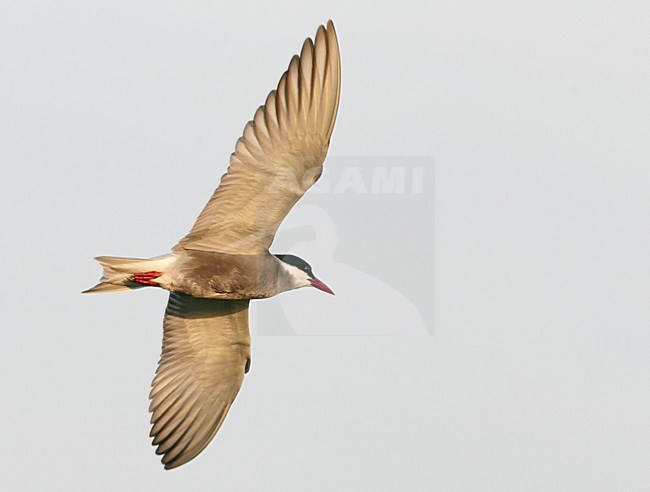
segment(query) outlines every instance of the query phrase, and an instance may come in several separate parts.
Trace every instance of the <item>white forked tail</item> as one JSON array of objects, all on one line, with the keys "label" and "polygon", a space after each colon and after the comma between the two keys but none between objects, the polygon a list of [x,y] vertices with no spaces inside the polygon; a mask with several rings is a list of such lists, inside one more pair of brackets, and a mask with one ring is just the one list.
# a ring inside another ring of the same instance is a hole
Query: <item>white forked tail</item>
[{"label": "white forked tail", "polygon": [[164,273],[173,260],[173,255],[167,255],[148,259],[130,258],[102,256],[94,258],[101,264],[103,270],[103,274],[98,284],[87,290],[82,293],[96,293],[138,289],[152,284],[145,284],[135,281],[135,274],[145,274],[155,272]]}]

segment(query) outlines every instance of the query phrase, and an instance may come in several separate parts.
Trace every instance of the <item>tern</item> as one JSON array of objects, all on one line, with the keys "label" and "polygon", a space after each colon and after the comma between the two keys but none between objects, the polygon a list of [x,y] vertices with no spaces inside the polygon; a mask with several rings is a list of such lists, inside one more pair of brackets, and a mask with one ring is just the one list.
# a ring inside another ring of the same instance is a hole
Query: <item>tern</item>
[{"label": "tern", "polygon": [[245,127],[230,158],[228,170],[188,234],[168,254],[148,259],[101,256],[96,258],[103,268],[103,276],[98,284],[84,293],[114,292],[151,286],[171,291],[164,316],[162,353],[150,393],[151,437],[166,469],[178,467],[195,458],[210,442],[221,426],[251,365],[248,313],[250,300],[269,298],[286,291],[310,286],[333,295],[332,290],[316,276],[308,262],[291,254],[273,254],[269,251],[278,227],[295,204],[321,175],[338,109],[340,94],[340,55],[334,24],[329,20],[326,26],[319,26],[314,39],[306,38],[299,55],[294,55],[278,84]]}]

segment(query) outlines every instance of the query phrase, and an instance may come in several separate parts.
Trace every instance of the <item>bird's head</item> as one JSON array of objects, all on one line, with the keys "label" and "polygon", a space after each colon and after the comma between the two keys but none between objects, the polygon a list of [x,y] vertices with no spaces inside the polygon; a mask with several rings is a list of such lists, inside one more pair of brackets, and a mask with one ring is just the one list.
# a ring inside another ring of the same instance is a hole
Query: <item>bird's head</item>
[{"label": "bird's head", "polygon": [[315,276],[310,265],[302,259],[296,256],[288,254],[283,254],[279,255],[275,255],[281,262],[284,269],[291,279],[292,288],[297,288],[311,286],[330,294],[334,295],[334,292],[323,282],[317,278]]}]

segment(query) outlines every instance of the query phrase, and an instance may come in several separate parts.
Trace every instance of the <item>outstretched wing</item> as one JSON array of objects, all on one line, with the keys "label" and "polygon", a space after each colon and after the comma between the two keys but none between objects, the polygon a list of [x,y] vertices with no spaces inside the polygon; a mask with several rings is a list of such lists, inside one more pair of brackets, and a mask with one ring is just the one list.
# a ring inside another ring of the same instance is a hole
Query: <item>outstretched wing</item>
[{"label": "outstretched wing", "polygon": [[150,407],[152,428],[150,434],[166,469],[177,467],[196,457],[212,439],[221,425],[239,390],[250,363],[250,339],[248,325],[248,300],[227,301],[195,298],[181,293],[171,293],[164,317],[164,333],[162,354],[152,386]]},{"label": "outstretched wing", "polygon": [[300,56],[294,56],[275,90],[270,93],[264,105],[258,109],[252,121],[248,122],[230,160],[230,165],[219,186],[199,216],[191,231],[176,247],[209,251],[248,253],[256,253],[268,249],[281,222],[293,206],[321,175],[338,108],[340,89],[340,61],[338,43],[333,23],[329,20],[327,27],[319,26],[314,41],[309,38],[304,42]]}]

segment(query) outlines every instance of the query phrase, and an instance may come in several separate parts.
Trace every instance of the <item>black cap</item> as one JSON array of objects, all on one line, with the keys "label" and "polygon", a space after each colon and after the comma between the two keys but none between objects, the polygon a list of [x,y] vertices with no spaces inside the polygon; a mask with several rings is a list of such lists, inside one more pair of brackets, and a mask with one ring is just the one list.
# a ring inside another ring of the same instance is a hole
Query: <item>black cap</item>
[{"label": "black cap", "polygon": [[279,260],[285,263],[296,267],[306,272],[310,277],[315,278],[311,266],[307,262],[300,258],[294,255],[288,254],[278,254],[280,255],[275,255]]}]

